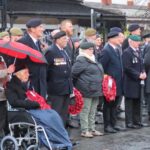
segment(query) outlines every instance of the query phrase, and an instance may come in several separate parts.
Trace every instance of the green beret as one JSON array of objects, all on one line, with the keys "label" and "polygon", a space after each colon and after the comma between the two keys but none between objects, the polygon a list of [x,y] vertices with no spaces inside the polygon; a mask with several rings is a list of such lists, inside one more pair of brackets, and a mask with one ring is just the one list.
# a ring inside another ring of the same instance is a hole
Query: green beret
[{"label": "green beret", "polygon": [[80,48],[84,50],[91,48],[94,48],[95,46],[95,44],[91,42],[83,42],[80,44]]},{"label": "green beret", "polygon": [[2,38],[6,36],[9,36],[9,33],[6,31],[2,32],[0,32],[0,38]]},{"label": "green beret", "polygon": [[141,37],[137,35],[129,35],[131,36],[127,37],[133,41],[142,41]]},{"label": "green beret", "polygon": [[11,36],[23,36],[23,32],[20,28],[14,27],[10,29],[10,32]]},{"label": "green beret", "polygon": [[85,32],[85,36],[91,36],[96,35],[96,30],[93,28],[88,28]]}]

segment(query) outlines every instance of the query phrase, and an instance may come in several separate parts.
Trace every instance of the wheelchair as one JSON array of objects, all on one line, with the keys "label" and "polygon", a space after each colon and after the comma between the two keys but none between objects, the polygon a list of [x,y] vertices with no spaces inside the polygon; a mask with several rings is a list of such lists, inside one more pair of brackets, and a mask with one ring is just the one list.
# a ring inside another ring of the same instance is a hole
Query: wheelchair
[{"label": "wheelchair", "polygon": [[8,114],[8,123],[9,135],[4,136],[2,140],[1,139],[0,150],[40,150],[40,142],[38,137],[39,132],[43,132],[44,135],[49,147],[48,146],[48,150],[53,150],[52,147],[51,143],[49,142],[48,137],[46,133],[44,128],[36,123],[35,119],[26,111],[24,110],[17,110],[11,109],[11,112],[9,107]]}]

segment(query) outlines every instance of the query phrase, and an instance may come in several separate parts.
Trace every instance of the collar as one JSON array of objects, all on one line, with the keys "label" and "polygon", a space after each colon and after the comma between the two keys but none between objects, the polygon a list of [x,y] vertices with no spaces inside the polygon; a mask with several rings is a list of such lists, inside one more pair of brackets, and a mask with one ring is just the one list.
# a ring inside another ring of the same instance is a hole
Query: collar
[{"label": "collar", "polygon": [[63,50],[63,48],[61,48],[57,43],[56,46],[57,46],[59,50]]},{"label": "collar", "polygon": [[117,47],[109,42],[107,43],[112,47],[114,48],[112,49],[116,49]]},{"label": "collar", "polygon": [[132,50],[136,52],[137,50],[138,52],[138,50],[131,46],[130,46]]},{"label": "collar", "polygon": [[35,42],[39,41],[30,34],[29,35],[35,44],[37,43]]}]

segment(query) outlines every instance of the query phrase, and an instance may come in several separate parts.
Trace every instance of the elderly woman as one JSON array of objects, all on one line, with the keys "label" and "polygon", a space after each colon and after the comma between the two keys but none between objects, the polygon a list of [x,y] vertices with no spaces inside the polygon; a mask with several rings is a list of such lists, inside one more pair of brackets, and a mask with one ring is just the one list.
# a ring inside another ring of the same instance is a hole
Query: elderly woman
[{"label": "elderly woman", "polygon": [[[29,76],[29,71],[27,67],[22,63],[18,63],[16,66],[15,72],[11,80],[8,84],[6,90],[6,96],[10,104],[13,108],[23,108],[27,110],[35,119],[37,123],[38,124],[44,127],[47,134],[50,142],[52,143],[52,147],[54,148],[58,147],[62,148],[63,147],[67,147],[67,150],[71,150],[72,149],[72,145],[70,141],[67,133],[63,125],[63,123],[61,119],[57,113],[53,110],[49,108],[50,109],[40,109],[40,105],[38,102],[34,101],[30,101],[27,97],[26,93],[29,88],[28,84]],[[43,144],[48,147],[47,143],[42,134],[40,137],[39,137]]]},{"label": "elderly woman", "polygon": [[82,42],[80,45],[80,52],[74,65],[73,64],[72,72],[74,84],[77,89],[82,93],[84,100],[84,108],[80,114],[81,132],[82,130],[81,136],[86,137],[90,137],[103,135],[103,134],[95,129],[95,114],[97,106],[99,102],[99,96],[102,96],[102,90],[101,86],[102,86],[103,73],[103,69],[101,65],[97,62],[93,53],[94,51],[94,44],[90,42]]}]

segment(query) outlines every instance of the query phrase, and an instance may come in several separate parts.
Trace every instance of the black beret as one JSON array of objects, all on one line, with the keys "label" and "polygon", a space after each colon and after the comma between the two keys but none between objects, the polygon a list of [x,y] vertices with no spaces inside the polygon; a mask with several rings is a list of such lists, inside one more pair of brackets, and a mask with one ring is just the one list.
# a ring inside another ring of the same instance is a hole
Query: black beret
[{"label": "black beret", "polygon": [[80,48],[84,50],[85,48],[85,50],[90,48],[94,48],[95,46],[95,44],[91,42],[83,42],[80,44]]},{"label": "black beret", "polygon": [[27,66],[24,61],[17,59],[15,63],[15,71],[13,72],[17,72],[27,68]]},{"label": "black beret", "polygon": [[42,24],[43,23],[41,19],[39,18],[34,18],[30,20],[26,23],[27,28],[32,28],[33,26],[33,28],[38,26]]},{"label": "black beret", "polygon": [[115,31],[111,31],[113,32],[109,32],[107,36],[108,39],[111,38],[115,37],[119,35],[119,32]]},{"label": "black beret", "polygon": [[148,33],[144,35],[143,34],[142,38],[150,38],[150,33]]},{"label": "black beret", "polygon": [[64,36],[66,36],[66,32],[62,31],[58,32],[53,36],[53,40],[54,38],[55,40],[60,38]]},{"label": "black beret", "polygon": [[123,32],[121,28],[117,27],[112,27],[111,29],[110,27],[110,32]]},{"label": "black beret", "polygon": [[128,31],[131,32],[137,30],[138,28],[142,28],[138,25],[140,24],[133,23],[135,24],[132,24],[128,27]]}]

